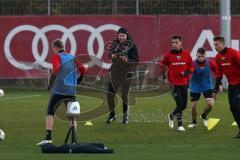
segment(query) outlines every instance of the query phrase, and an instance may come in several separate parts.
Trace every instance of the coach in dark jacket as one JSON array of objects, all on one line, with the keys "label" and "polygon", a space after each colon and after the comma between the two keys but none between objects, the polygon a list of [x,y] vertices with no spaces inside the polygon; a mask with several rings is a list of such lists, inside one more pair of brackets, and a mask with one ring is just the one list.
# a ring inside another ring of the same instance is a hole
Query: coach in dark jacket
[{"label": "coach in dark jacket", "polygon": [[114,41],[116,45],[116,49],[115,50],[110,52],[109,55],[112,61],[112,65],[109,70],[110,72],[110,79],[109,81],[107,97],[109,109],[110,113],[106,123],[108,124],[115,120],[116,119],[115,112],[115,103],[114,98],[117,91],[120,86],[121,88],[122,93],[123,111],[123,119],[122,123],[127,125],[128,121],[128,95],[129,89],[131,85],[131,80],[132,74],[129,72],[134,72],[134,69],[136,65],[139,61],[138,51],[136,46],[128,32],[125,28],[120,28],[117,33],[117,39],[115,40]]}]

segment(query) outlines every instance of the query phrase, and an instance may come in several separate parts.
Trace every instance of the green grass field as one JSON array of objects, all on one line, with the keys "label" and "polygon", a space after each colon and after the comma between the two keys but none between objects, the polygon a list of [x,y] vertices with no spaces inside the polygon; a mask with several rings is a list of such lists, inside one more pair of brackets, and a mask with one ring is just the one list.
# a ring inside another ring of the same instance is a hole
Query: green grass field
[{"label": "green grass field", "polygon": [[[94,126],[85,126],[83,122],[79,123],[78,134],[78,138],[79,142],[103,142],[110,148],[114,149],[114,154],[105,155],[101,154],[89,154],[70,155],[60,154],[56,155],[50,154],[42,154],[36,143],[43,139],[45,134],[44,121],[47,105],[49,97],[49,93],[42,91],[6,91],[5,97],[0,98],[0,128],[4,130],[6,134],[6,139],[0,143],[0,160],[6,160],[10,159],[15,160],[22,159],[26,160],[51,159],[63,160],[80,159],[105,159],[117,160],[124,159],[135,159],[140,160],[151,159],[195,159],[214,159],[218,160],[225,159],[239,159],[240,147],[240,140],[235,140],[231,138],[236,132],[237,128],[231,126],[233,119],[229,109],[226,93],[219,95],[219,99],[209,117],[216,118],[220,118],[220,121],[213,130],[207,131],[203,126],[198,118],[198,127],[194,129],[189,129],[184,133],[179,133],[175,130],[169,130],[166,115],[174,108],[174,102],[169,94],[167,94],[152,98],[145,98],[137,99],[137,103],[131,110],[132,117],[130,123],[127,125],[120,124],[121,117],[119,116],[117,121],[110,125],[104,125],[107,116],[106,114],[96,119],[92,120]],[[62,144],[69,126],[69,123],[56,119],[55,127],[53,133],[53,137],[54,143],[58,145]],[[80,101],[82,110],[87,110],[98,104],[100,100],[79,96],[78,99]],[[189,104],[184,116],[184,126],[186,127],[190,120],[190,106]],[[205,100],[201,100],[198,107],[199,115],[203,109]],[[121,113],[121,105],[118,105],[118,112]]]}]

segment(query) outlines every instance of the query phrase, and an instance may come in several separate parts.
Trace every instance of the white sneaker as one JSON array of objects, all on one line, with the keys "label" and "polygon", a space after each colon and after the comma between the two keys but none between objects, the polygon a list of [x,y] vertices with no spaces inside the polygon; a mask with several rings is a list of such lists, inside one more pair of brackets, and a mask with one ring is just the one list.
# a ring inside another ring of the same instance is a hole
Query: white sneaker
[{"label": "white sneaker", "polygon": [[182,131],[186,131],[186,130],[183,126],[179,126],[177,129],[177,131],[184,132]]},{"label": "white sneaker", "polygon": [[174,122],[170,117],[170,113],[168,116],[169,126],[169,128],[173,129],[174,127]]},{"label": "white sneaker", "polygon": [[208,121],[206,119],[202,119],[204,127],[208,128],[206,127],[208,127]]},{"label": "white sneaker", "polygon": [[188,128],[194,128],[198,125],[196,124],[192,123],[188,125]]},{"label": "white sneaker", "polygon": [[37,142],[37,146],[41,146],[45,144],[52,143],[52,140],[44,140],[42,141],[38,143]]},{"label": "white sneaker", "polygon": [[203,126],[207,128],[208,127],[208,123],[207,119],[205,119],[200,116],[201,120],[202,118]]}]

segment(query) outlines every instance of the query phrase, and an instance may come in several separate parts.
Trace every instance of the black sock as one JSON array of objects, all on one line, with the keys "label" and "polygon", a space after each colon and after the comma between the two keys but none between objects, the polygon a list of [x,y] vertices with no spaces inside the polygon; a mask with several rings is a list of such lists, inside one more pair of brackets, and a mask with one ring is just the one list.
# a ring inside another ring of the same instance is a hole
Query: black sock
[{"label": "black sock", "polygon": [[197,123],[196,119],[193,119],[192,122],[193,124],[197,124]]},{"label": "black sock", "polygon": [[212,107],[206,107],[203,112],[201,116],[202,116],[203,119],[207,119],[207,115],[209,114],[212,109]]},{"label": "black sock", "polygon": [[177,117],[178,126],[182,126],[182,114],[179,113],[176,115]]},{"label": "black sock", "polygon": [[178,121],[178,127],[183,126],[182,121]]},{"label": "black sock", "polygon": [[126,112],[124,113],[123,114],[123,120],[128,120],[128,113]]},{"label": "black sock", "polygon": [[169,116],[171,120],[174,120],[174,114],[172,112]]},{"label": "black sock", "polygon": [[46,136],[45,140],[51,140],[52,138],[52,131],[50,130],[46,130]]},{"label": "black sock", "polygon": [[115,117],[115,111],[111,111],[109,116],[111,117]]},{"label": "black sock", "polygon": [[200,116],[204,119],[206,119],[207,115],[204,113]]}]

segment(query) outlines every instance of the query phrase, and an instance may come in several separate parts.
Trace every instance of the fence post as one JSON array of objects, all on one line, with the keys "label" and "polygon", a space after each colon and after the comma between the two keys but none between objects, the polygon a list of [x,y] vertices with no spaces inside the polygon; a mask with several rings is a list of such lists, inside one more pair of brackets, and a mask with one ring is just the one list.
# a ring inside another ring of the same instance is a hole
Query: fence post
[{"label": "fence post", "polygon": [[[231,47],[231,1],[229,0],[221,0],[220,3],[220,25],[221,35],[225,37],[226,45],[227,47]],[[228,82],[225,76],[224,75],[222,82],[223,82],[223,86],[224,88],[228,88]]]},{"label": "fence post", "polygon": [[52,15],[51,14],[51,0],[48,0],[48,16]]},{"label": "fence post", "polygon": [[139,15],[139,0],[136,0],[136,15]]},{"label": "fence post", "polygon": [[118,12],[118,7],[117,0],[113,0],[112,3],[112,12],[113,14],[117,14]]}]

